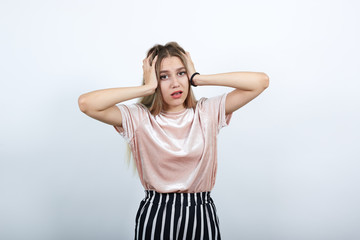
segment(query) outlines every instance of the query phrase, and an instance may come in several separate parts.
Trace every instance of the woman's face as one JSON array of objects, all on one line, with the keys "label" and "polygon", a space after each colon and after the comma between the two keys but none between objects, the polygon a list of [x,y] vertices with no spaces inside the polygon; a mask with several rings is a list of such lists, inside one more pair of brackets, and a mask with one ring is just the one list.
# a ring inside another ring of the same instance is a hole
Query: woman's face
[{"label": "woman's face", "polygon": [[188,93],[189,86],[189,82],[185,67],[179,58],[172,56],[163,59],[160,66],[160,73],[159,86],[161,91],[164,104],[164,110],[170,112],[175,112],[180,111],[184,109],[184,102],[187,97]]}]

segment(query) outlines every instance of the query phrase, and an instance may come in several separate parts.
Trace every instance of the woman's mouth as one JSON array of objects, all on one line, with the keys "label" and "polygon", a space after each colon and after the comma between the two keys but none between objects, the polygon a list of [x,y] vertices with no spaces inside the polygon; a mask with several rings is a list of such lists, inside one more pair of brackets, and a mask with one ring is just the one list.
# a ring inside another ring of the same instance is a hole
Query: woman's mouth
[{"label": "woman's mouth", "polygon": [[171,94],[172,98],[175,98],[176,99],[181,97],[183,92],[181,91],[177,91]]}]

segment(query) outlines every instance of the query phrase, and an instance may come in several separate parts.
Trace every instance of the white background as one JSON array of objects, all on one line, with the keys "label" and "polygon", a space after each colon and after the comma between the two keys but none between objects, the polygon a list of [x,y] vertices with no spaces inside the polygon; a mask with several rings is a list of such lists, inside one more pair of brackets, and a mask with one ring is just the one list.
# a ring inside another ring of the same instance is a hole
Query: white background
[{"label": "white background", "polygon": [[[148,49],[155,44],[176,41],[191,53],[197,71],[204,75],[235,71],[260,71],[270,75],[270,86],[258,97],[234,113],[229,126],[222,129],[219,135],[217,181],[212,195],[217,207],[223,239],[268,240],[345,240],[360,239],[359,146],[360,135],[359,66],[360,43],[359,26],[359,1],[304,1],[226,0],[220,1],[79,1],[9,1],[0,0],[0,109],[0,240],[99,240],[132,239],[135,214],[144,193],[139,180],[126,165],[125,140],[110,126],[88,117],[79,110],[77,103],[78,97],[86,92],[105,88],[140,85],[142,78],[142,62]],[[214,96],[232,90],[224,87],[207,86],[194,89],[197,98]]]}]

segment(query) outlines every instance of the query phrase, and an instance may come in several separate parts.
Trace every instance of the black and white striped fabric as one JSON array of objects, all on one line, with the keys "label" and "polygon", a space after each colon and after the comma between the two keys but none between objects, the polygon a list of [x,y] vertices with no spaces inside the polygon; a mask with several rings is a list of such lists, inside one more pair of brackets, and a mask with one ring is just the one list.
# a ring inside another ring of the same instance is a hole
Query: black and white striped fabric
[{"label": "black and white striped fabric", "polygon": [[145,190],[145,197],[141,202],[136,217],[135,236],[135,240],[203,240],[208,239],[213,240],[217,240],[221,239],[219,228],[219,222],[214,203],[210,196],[210,192],[188,193],[161,193],[151,190]]}]

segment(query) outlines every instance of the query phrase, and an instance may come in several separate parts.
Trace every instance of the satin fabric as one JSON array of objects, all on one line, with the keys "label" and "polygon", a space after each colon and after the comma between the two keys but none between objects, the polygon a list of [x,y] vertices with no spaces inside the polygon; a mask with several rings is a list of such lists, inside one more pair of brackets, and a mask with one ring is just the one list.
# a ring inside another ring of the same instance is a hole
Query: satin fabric
[{"label": "satin fabric", "polygon": [[129,105],[119,104],[116,106],[120,109],[122,116],[122,127],[114,126],[116,130],[120,133],[130,145],[134,160],[135,160],[140,180],[146,190],[154,190],[160,193],[181,192],[186,192],[190,193],[211,191],[215,183],[217,168],[217,135],[220,129],[229,124],[232,114],[225,115],[225,102],[227,93],[222,95],[210,98],[201,98],[197,103],[195,110],[192,108],[185,109],[179,112],[162,112],[154,117],[145,106],[139,103]]}]

